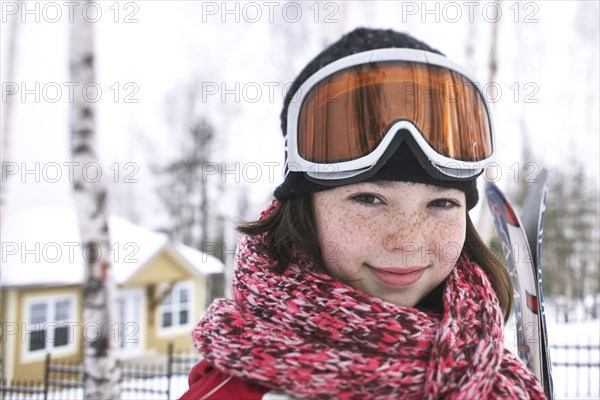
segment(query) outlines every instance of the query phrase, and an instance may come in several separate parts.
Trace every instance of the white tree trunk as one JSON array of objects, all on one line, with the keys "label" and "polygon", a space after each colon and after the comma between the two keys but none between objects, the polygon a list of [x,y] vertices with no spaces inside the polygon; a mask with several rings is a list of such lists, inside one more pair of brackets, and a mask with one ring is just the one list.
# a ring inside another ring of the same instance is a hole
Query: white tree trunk
[{"label": "white tree trunk", "polygon": [[[4,216],[4,212],[6,204],[6,197],[7,183],[10,175],[8,175],[5,167],[11,160],[11,155],[12,133],[13,129],[12,125],[14,112],[15,95],[6,96],[3,106],[2,121],[2,132],[1,136],[2,144],[0,147],[0,158],[2,162],[2,184],[0,188],[0,217]],[[3,83],[6,82],[10,83],[15,82],[15,63],[16,51],[21,23],[17,15],[13,15],[8,18],[10,26],[9,31],[9,39],[6,70],[3,79]],[[22,0],[16,3],[17,10],[23,6]]]},{"label": "white tree trunk", "polygon": [[[13,95],[7,97],[3,105],[2,120],[2,124],[0,152],[0,160],[2,167],[2,181],[0,184],[0,219],[4,217],[5,212],[9,175],[6,167],[11,160],[11,146],[13,113],[15,100]],[[19,28],[21,23],[17,15],[12,15],[12,18],[8,18],[10,22],[9,33],[8,55],[7,56],[8,61],[6,67],[3,82],[15,82],[15,59]],[[5,358],[4,349],[4,345],[0,345],[0,378],[5,379],[4,362]],[[4,305],[2,301],[3,296],[0,296],[0,321],[6,321],[4,314],[3,316]],[[23,5],[20,0],[17,4],[17,9]]]},{"label": "white tree trunk", "polygon": [[114,336],[115,329],[116,287],[112,276],[108,222],[106,206],[107,202],[107,193],[103,180],[95,180],[96,176],[87,176],[85,173],[96,169],[83,168],[87,165],[99,165],[96,149],[95,103],[86,100],[80,88],[89,83],[95,82],[93,23],[86,22],[80,13],[74,13],[75,18],[70,30],[70,81],[78,83],[75,97],[70,111],[71,151],[75,165],[74,184],[75,205],[79,222],[82,248],[86,250],[83,290],[84,348],[84,365],[86,374],[85,395],[87,399],[120,399],[120,390],[119,385],[120,373],[117,355],[117,342]]}]

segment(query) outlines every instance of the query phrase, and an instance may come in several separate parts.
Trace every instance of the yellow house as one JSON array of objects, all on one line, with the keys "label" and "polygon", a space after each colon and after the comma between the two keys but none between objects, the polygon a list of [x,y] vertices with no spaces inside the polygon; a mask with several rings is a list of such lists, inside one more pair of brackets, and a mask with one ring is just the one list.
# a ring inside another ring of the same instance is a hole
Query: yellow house
[{"label": "yellow house", "polygon": [[93,340],[101,329],[107,329],[112,342],[117,346],[121,360],[137,360],[165,353],[168,342],[174,342],[175,348],[183,350],[191,349],[191,331],[205,309],[211,280],[216,280],[223,272],[223,264],[216,258],[181,244],[171,243],[165,235],[147,230],[115,217],[110,219],[112,273],[118,286],[116,313],[119,320],[112,326],[106,327],[93,323],[85,325],[82,319],[82,283],[84,279],[84,252],[79,240],[77,220],[74,211],[65,209],[34,208],[6,218],[2,224],[1,314],[2,332],[1,345],[2,379],[43,379],[45,354],[50,353],[53,359],[81,361],[84,340]]}]

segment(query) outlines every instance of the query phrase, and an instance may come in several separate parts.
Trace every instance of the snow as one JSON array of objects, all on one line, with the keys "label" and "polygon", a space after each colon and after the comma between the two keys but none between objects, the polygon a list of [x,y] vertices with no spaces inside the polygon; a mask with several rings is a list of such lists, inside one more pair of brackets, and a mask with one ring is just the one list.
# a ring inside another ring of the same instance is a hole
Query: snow
[{"label": "snow", "polygon": [[[2,269],[1,282],[3,286],[44,285],[42,286],[77,284],[82,282],[84,267],[83,249],[79,236],[79,229],[74,210],[60,207],[32,207],[8,215],[2,221]],[[112,269],[117,285],[126,282],[135,272],[149,261],[162,249],[169,248],[185,259],[197,274],[221,273],[224,265],[216,258],[184,245],[178,244],[170,244],[166,235],[148,230],[135,225],[121,218],[112,216],[109,221]]]},{"label": "snow", "polygon": [[209,254],[204,253],[183,244],[175,244],[174,247],[190,264],[196,266],[199,272],[205,275],[209,274],[222,273],[224,268],[223,263],[215,257]]}]

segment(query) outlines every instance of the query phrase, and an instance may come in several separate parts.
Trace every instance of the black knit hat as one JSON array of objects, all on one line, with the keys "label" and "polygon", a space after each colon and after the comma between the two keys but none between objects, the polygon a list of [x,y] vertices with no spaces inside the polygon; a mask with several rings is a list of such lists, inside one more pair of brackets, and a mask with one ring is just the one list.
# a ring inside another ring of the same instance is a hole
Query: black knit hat
[{"label": "black knit hat", "polygon": [[[284,100],[284,105],[281,115],[281,127],[285,137],[287,130],[287,116],[288,108],[293,97],[302,84],[312,75],[325,66],[337,60],[350,55],[366,51],[383,48],[406,48],[423,50],[443,55],[443,54],[407,34],[396,32],[392,30],[385,30],[358,28],[347,34],[324,50],[305,67],[291,85]],[[401,181],[422,183],[462,190],[466,194],[467,209],[473,208],[478,201],[478,195],[475,176],[469,180],[454,181],[441,179],[417,145],[410,138],[395,146],[382,157],[383,165],[372,169],[369,174],[361,175],[363,181],[384,180]],[[293,197],[310,194],[344,184],[339,182],[327,185],[313,180],[303,172],[288,172],[284,182],[275,190],[274,195],[278,200],[283,201]]]}]

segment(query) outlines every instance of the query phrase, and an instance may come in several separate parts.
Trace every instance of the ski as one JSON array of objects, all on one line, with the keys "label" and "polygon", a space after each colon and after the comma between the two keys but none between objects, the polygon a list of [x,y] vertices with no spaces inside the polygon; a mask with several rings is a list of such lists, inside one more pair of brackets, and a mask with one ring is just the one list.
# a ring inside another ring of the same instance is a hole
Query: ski
[{"label": "ski", "polygon": [[542,363],[544,378],[544,389],[547,395],[553,393],[553,386],[551,370],[551,361],[549,349],[547,328],[542,286],[542,278],[541,257],[545,206],[547,197],[547,170],[543,168],[536,177],[536,180],[529,190],[526,197],[521,214],[522,225],[528,240],[535,268],[538,287],[539,302],[540,308],[540,340],[542,344]]},{"label": "ski", "polygon": [[[514,288],[514,306],[513,311],[515,315],[517,339],[517,352],[520,359],[536,376],[541,383],[548,397],[553,398],[551,383],[545,334],[542,313],[539,307],[541,303],[541,287],[538,277],[539,243],[540,212],[535,218],[535,261],[532,254],[531,247],[524,226],[508,200],[496,185],[488,182],[485,191],[496,229],[502,245],[502,250],[507,263],[508,269]],[[543,205],[538,205],[537,210],[543,210]],[[541,193],[545,193],[543,181]],[[537,204],[532,198],[529,203]],[[531,194],[534,198],[538,195]]]},{"label": "ski", "polygon": [[545,210],[546,190],[547,170],[543,168],[536,177],[535,181],[528,191],[521,214],[521,219],[531,251],[534,263],[537,269],[536,273],[539,278],[541,272],[541,249],[543,222],[543,214]]}]

